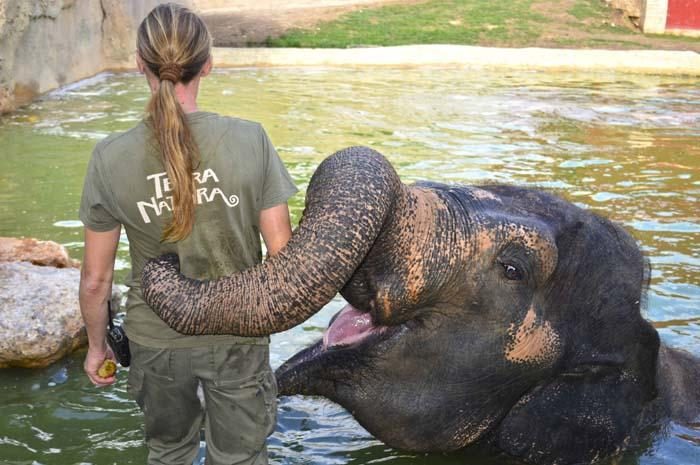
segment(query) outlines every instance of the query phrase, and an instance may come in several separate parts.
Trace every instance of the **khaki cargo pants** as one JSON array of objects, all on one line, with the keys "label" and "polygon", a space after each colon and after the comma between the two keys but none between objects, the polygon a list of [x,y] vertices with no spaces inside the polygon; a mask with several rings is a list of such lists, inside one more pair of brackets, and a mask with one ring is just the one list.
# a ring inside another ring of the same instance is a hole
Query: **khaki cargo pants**
[{"label": "khaki cargo pants", "polygon": [[[267,465],[266,438],[273,432],[276,422],[276,383],[269,365],[269,344],[235,344],[183,349],[154,349],[131,342],[132,364],[129,370],[128,389],[144,413],[145,421],[145,437],[149,452],[148,465],[191,465],[198,454],[201,426],[205,431],[207,465]],[[197,394],[197,388],[201,384],[204,396],[204,409]]]}]

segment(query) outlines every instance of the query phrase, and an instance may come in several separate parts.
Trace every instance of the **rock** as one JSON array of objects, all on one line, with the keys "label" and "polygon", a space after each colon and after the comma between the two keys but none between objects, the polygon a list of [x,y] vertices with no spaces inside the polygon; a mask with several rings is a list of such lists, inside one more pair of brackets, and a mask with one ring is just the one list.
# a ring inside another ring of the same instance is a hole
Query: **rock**
[{"label": "rock", "polygon": [[143,17],[162,0],[0,0],[0,113],[8,112],[30,101],[39,94],[74,81],[88,77],[109,68],[135,68],[135,31]]},{"label": "rock", "polygon": [[642,0],[605,0],[614,11],[619,13],[619,15],[625,18],[636,27],[639,27],[639,21],[642,14]]},{"label": "rock", "polygon": [[[59,268],[33,265],[27,262],[0,262],[0,368],[11,367],[25,367],[32,368],[45,367],[78,349],[87,345],[87,338],[79,308],[78,293],[80,274],[79,270],[74,268]],[[114,312],[118,312],[119,291],[115,288],[112,298]]]},{"label": "rock", "polygon": [[633,17],[638,18],[641,16],[642,6],[643,0],[611,0],[612,7],[622,10],[629,17]]},{"label": "rock", "polygon": [[[80,275],[78,261],[71,259],[63,245],[50,241],[40,241],[32,238],[24,239],[0,237],[0,367],[45,367],[88,343],[79,307],[78,294]],[[119,309],[120,291],[115,285],[112,297],[112,305],[115,315]]]},{"label": "rock", "polygon": [[31,238],[22,239],[7,237],[0,237],[0,262],[13,262],[28,261],[35,265],[62,268],[79,268],[80,262],[70,258],[65,248],[61,245],[52,241],[42,241]]}]

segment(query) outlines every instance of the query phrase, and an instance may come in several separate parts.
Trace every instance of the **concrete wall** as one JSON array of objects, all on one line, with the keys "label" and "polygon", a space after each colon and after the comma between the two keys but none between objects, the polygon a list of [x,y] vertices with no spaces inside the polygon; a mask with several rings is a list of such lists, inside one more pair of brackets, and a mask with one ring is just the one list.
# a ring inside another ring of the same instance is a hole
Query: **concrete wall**
[{"label": "concrete wall", "polygon": [[700,34],[700,0],[669,0],[668,5],[668,13],[666,25],[667,31],[670,30],[674,31],[678,30],[682,31],[685,30],[694,31]]},{"label": "concrete wall", "polygon": [[107,68],[132,67],[134,62],[135,32],[141,20],[152,8],[164,0],[0,0],[0,113],[11,111],[18,106],[31,101],[35,96],[57,87],[95,74]]},{"label": "concrete wall", "polygon": [[700,0],[645,0],[644,4],[642,22],[642,28],[645,33],[660,34],[670,34],[700,37]]},{"label": "concrete wall", "polygon": [[661,34],[665,32],[666,21],[668,9],[668,0],[646,0],[643,15],[643,29],[644,33]]}]

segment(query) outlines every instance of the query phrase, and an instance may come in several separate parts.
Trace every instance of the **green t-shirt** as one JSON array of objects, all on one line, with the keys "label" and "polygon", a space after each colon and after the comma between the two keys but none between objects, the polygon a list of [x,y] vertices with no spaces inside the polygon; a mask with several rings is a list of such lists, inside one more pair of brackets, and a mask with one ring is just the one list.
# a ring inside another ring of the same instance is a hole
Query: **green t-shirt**
[{"label": "green t-shirt", "polygon": [[127,284],[129,288],[125,326],[128,337],[138,343],[149,347],[194,347],[219,343],[243,342],[260,343],[268,338],[238,338],[231,336],[185,336],[169,328],[143,301],[140,285],[142,269],[147,260],[168,252],[179,254],[182,274],[195,279],[212,279],[244,270],[261,262],[262,256],[259,228],[260,211],[286,202],[297,190],[262,126],[256,123],[206,112],[187,113],[187,120],[200,151],[201,161],[195,169],[196,203],[194,228],[188,238],[175,243],[161,242],[162,231],[169,220],[172,203],[168,179],[158,150],[148,126],[143,122],[126,132],[110,136],[96,145],[87,170],[80,209],[80,218],[86,227],[98,232],[111,230],[123,224],[129,241],[132,272]]}]

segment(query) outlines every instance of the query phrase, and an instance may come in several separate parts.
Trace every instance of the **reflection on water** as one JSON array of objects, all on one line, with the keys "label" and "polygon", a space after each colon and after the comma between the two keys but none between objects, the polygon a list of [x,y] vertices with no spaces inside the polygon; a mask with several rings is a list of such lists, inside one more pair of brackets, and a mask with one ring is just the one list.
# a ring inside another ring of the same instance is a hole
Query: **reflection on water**
[{"label": "reflection on water", "polygon": [[[700,223],[698,201],[700,194],[700,80],[685,78],[515,72],[510,74],[452,69],[396,70],[338,69],[244,70],[219,71],[203,82],[201,108],[259,121],[265,125],[300,189],[304,190],[314,169],[325,156],[347,145],[368,145],[386,154],[406,182],[423,179],[467,184],[501,182],[541,187],[622,223],[634,234],[651,260],[653,271],[646,312],[666,342],[700,355]],[[137,122],[147,99],[140,75],[103,75],[63,89],[0,121],[0,235],[37,237],[62,242],[78,259],[82,254],[82,231],[77,212],[83,176],[93,144],[110,132],[127,129]],[[77,355],[44,370],[5,370],[0,373],[0,457],[8,464],[145,463],[139,413],[126,394],[124,371],[115,387],[96,391],[81,373],[82,356]],[[289,398],[281,401],[278,428],[269,445],[274,463],[361,464],[384,462],[395,464],[474,464],[509,463],[505,458],[489,459],[477,450],[442,456],[417,456],[390,449],[367,435],[342,408],[323,399]],[[664,464],[694,464],[700,462],[700,427],[673,426],[642,457],[629,453],[621,463]],[[302,347],[316,340],[341,302],[338,298],[305,324],[273,338],[272,362],[275,367]],[[122,283],[129,268],[127,238],[123,238],[118,251],[117,278]],[[291,212],[297,222],[303,206],[303,193],[292,199]]]}]

